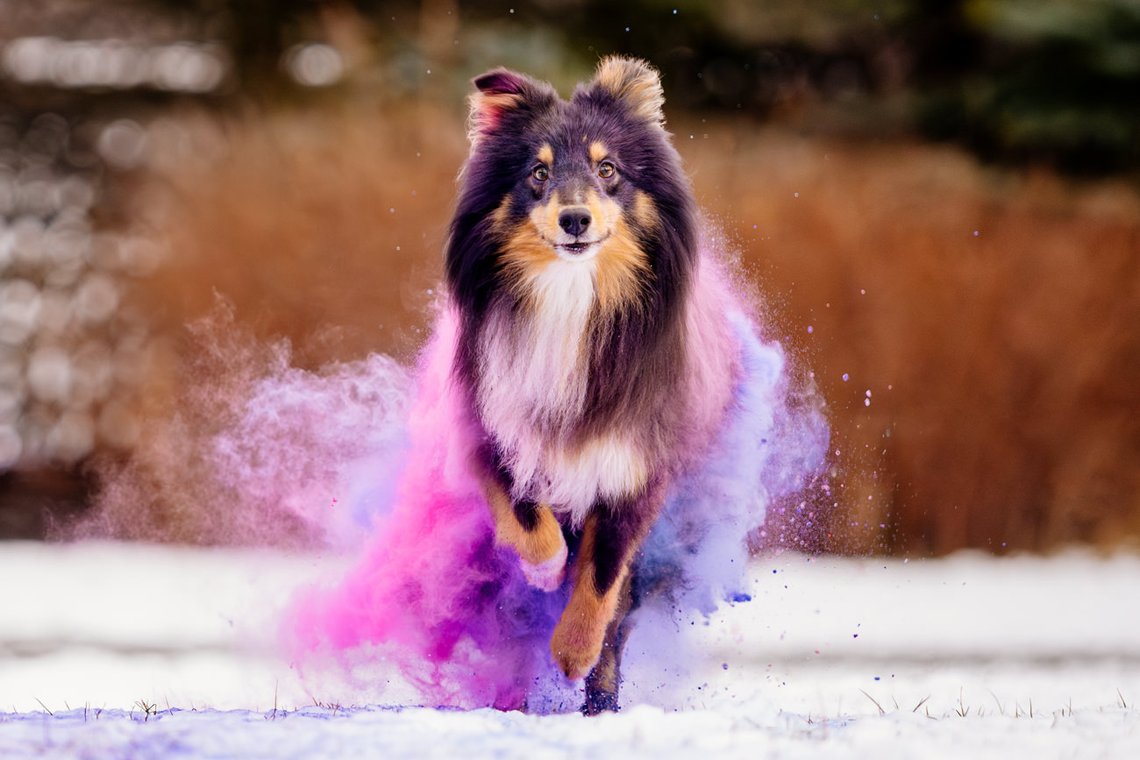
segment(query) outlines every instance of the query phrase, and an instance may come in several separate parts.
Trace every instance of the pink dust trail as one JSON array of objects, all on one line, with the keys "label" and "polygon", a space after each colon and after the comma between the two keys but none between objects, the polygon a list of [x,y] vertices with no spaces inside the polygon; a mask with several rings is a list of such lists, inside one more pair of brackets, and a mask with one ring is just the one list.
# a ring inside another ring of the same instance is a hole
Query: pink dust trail
[{"label": "pink dust trail", "polygon": [[[520,708],[536,712],[576,710],[581,694],[559,674],[550,659],[548,638],[565,602],[566,589],[548,594],[528,587],[511,552],[494,547],[488,508],[464,464],[473,439],[471,426],[449,377],[455,334],[455,317],[442,308],[434,333],[413,373],[384,355],[308,372],[291,367],[287,345],[260,345],[236,327],[224,304],[212,318],[189,326],[190,354],[180,394],[147,425],[137,450],[128,461],[105,463],[97,509],[74,533],[157,540],[332,550],[356,557],[346,574],[298,592],[281,629],[290,656],[310,688],[325,680],[350,688],[354,699],[377,700],[392,683],[388,696],[434,706]],[[823,466],[829,432],[812,387],[794,382],[794,368],[779,345],[766,339],[742,292],[710,265],[704,273],[690,327],[737,359],[741,369],[731,389],[721,380],[731,364],[715,349],[699,382],[711,388],[704,404],[716,414],[698,414],[689,450],[707,452],[676,483],[638,561],[643,600],[625,653],[625,699],[667,705],[682,703],[692,682],[683,676],[690,658],[678,633],[722,603],[745,600],[749,538],[764,526],[769,511],[809,485]],[[728,313],[728,327],[711,315]]]},{"label": "pink dust trail", "polygon": [[312,373],[290,366],[291,353],[287,342],[261,344],[235,322],[230,306],[220,300],[209,316],[187,325],[181,361],[176,366],[179,382],[159,385],[130,458],[97,461],[95,468],[100,487],[92,510],[79,523],[61,530],[68,538],[110,537],[176,543],[346,550],[361,545],[377,505],[391,503],[391,484],[405,456],[407,409],[411,399],[412,375],[392,358],[376,354],[358,362],[332,364]]},{"label": "pink dust trail", "polygon": [[394,664],[430,704],[466,707],[493,706],[505,709],[523,707],[536,681],[552,671],[546,640],[564,598],[530,589],[507,551],[493,547],[490,514],[476,483],[464,465],[474,438],[449,381],[455,320],[445,311],[434,339],[425,352],[420,374],[419,393],[409,416],[410,451],[391,513],[379,521],[374,539],[354,568],[333,588],[314,589],[299,597],[294,613],[296,653],[317,649],[345,652],[362,645],[378,645],[377,654]]},{"label": "pink dust trail", "polygon": [[[555,669],[548,653],[549,636],[565,601],[565,590],[550,595],[528,588],[510,552],[493,547],[490,516],[477,484],[463,466],[473,442],[473,432],[449,378],[455,330],[455,317],[444,310],[419,366],[417,394],[408,421],[410,446],[391,511],[378,521],[369,547],[343,580],[300,594],[293,610],[289,643],[301,673],[312,673],[330,656],[356,682],[370,679],[358,665],[369,660],[390,663],[425,703],[437,706],[519,708],[540,712],[575,709],[581,698]],[[749,535],[763,525],[768,505],[803,488],[821,467],[829,433],[814,393],[792,389],[785,354],[777,344],[760,340],[753,320],[737,305],[742,303],[713,271],[705,300],[729,311],[729,330],[714,337],[732,342],[743,367],[720,427],[709,435],[709,455],[677,482],[639,560],[639,584],[647,591],[627,651],[627,691],[641,701],[671,701],[688,683],[675,682],[685,663],[676,633],[681,623],[711,612],[720,602],[744,600]],[[383,687],[373,677],[371,691]]]}]

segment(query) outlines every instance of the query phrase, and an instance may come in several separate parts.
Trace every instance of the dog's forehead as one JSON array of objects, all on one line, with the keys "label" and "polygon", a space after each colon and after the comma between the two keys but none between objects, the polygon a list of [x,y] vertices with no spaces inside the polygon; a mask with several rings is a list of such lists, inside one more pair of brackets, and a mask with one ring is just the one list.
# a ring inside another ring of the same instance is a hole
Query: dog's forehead
[{"label": "dog's forehead", "polygon": [[635,127],[617,118],[613,112],[605,113],[589,103],[573,102],[565,103],[538,126],[535,143],[536,150],[544,152],[549,149],[555,162],[570,161],[596,161],[627,140]]}]

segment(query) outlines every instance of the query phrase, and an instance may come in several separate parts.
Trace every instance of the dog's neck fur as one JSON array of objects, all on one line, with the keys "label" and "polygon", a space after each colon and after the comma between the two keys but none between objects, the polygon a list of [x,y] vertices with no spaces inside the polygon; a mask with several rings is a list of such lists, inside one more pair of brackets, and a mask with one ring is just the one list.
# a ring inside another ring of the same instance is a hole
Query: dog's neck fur
[{"label": "dog's neck fur", "polygon": [[601,426],[583,426],[590,413],[590,377],[598,317],[598,308],[592,262],[552,262],[527,284],[527,301],[510,305],[500,302],[489,314],[479,337],[480,357],[475,394],[483,424],[494,439],[502,461],[512,475],[514,497],[541,500],[568,514],[572,523],[580,526],[597,499],[620,498],[644,488],[651,460],[634,430],[624,430],[611,419]]},{"label": "dog's neck fur", "polygon": [[557,260],[549,264],[527,284],[527,298],[512,308],[496,308],[492,310],[479,338],[480,345],[477,399],[482,416],[491,433],[505,441],[516,441],[524,434],[537,429],[550,438],[564,438],[583,413],[588,385],[588,345],[591,315],[596,305],[593,262],[569,262]]}]

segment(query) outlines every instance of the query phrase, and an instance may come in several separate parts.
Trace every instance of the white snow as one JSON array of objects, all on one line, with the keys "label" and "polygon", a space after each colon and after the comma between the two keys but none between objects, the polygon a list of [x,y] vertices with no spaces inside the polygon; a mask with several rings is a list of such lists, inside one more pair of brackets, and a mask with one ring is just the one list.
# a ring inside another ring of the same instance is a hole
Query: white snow
[{"label": "white snow", "polygon": [[[279,614],[296,585],[344,566],[341,558],[103,543],[0,545],[0,758],[204,757],[293,758],[525,756],[532,758],[581,756],[688,757],[701,752],[717,757],[848,758],[861,757],[1140,758],[1140,556],[1101,557],[1075,552],[1048,558],[997,559],[966,553],[942,560],[823,559],[791,554],[759,558],[753,563],[753,601],[726,607],[705,625],[683,632],[697,659],[680,663],[694,675],[670,693],[629,687],[624,712],[586,720],[578,715],[538,716],[482,710],[463,712],[397,706],[392,690],[380,701],[335,680],[305,682],[275,654]],[[630,652],[635,673],[677,668]]]}]

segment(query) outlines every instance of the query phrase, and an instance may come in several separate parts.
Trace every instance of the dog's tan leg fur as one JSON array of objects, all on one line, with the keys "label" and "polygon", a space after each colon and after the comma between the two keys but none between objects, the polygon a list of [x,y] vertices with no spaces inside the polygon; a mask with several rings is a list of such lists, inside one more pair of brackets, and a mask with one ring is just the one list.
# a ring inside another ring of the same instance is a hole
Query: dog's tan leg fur
[{"label": "dog's tan leg fur", "polygon": [[597,515],[591,515],[586,522],[579,550],[572,573],[574,586],[571,597],[553,633],[551,647],[555,660],[569,679],[576,680],[585,677],[598,661],[609,625],[614,618],[628,572],[628,558],[623,560],[616,579],[605,592],[599,593],[595,584],[595,545],[598,523]]},{"label": "dog's tan leg fur", "polygon": [[550,592],[561,586],[567,554],[567,548],[560,524],[549,507],[541,504],[535,506],[535,524],[529,529],[521,523],[508,494],[501,486],[490,480],[484,480],[483,484],[494,522],[496,543],[512,547],[519,555],[523,572],[530,585]]},{"label": "dog's tan leg fur", "polygon": [[620,669],[624,645],[630,629],[629,615],[633,606],[633,600],[631,584],[632,572],[627,573],[619,595],[617,607],[613,618],[607,628],[599,659],[585,680],[585,702],[581,711],[588,715],[594,715],[606,711],[618,710],[618,694],[621,680]]},{"label": "dog's tan leg fur", "polygon": [[484,487],[495,524],[496,542],[510,546],[517,552],[522,560],[535,565],[541,564],[552,559],[565,548],[565,542],[560,525],[548,506],[540,505],[536,507],[537,523],[532,530],[528,530],[519,522],[508,494],[499,485],[485,480]]}]

